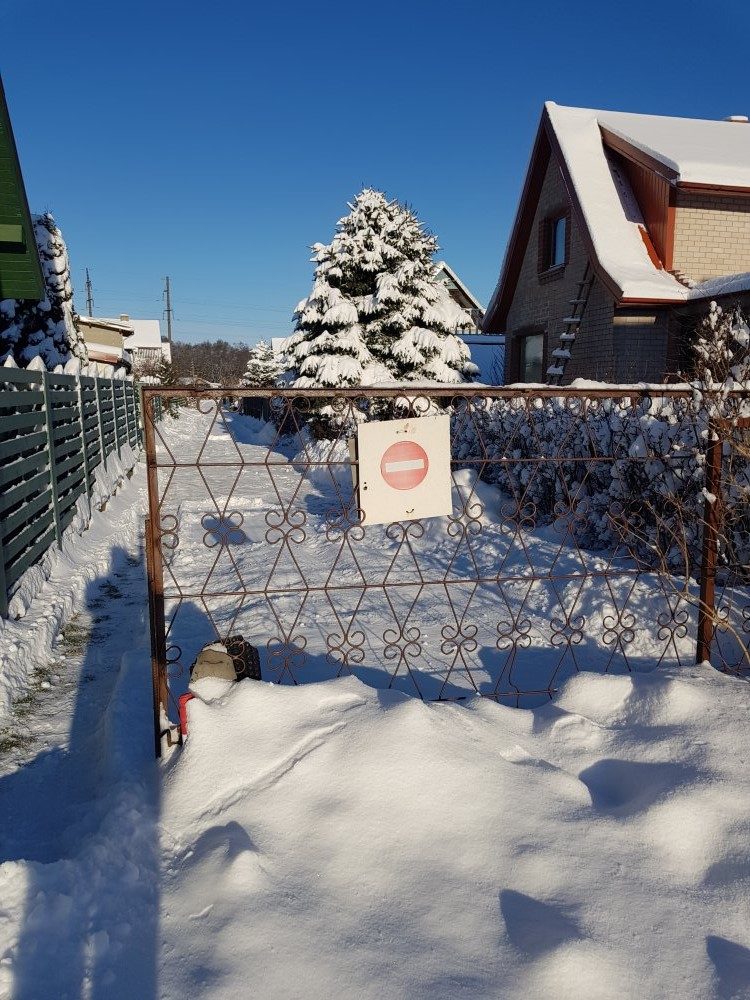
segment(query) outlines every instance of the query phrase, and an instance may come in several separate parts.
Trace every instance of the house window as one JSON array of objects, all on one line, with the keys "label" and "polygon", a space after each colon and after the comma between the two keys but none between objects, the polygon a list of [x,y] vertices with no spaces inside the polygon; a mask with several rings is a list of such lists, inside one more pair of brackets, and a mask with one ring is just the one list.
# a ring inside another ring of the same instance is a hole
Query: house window
[{"label": "house window", "polygon": [[570,229],[571,219],[569,210],[565,208],[558,208],[539,219],[537,267],[540,283],[544,283],[561,278],[564,274],[565,267],[570,251]]},{"label": "house window", "polygon": [[564,215],[551,220],[550,225],[550,253],[548,267],[554,267],[565,264],[566,238],[566,217]]},{"label": "house window", "polygon": [[519,382],[539,383],[544,381],[544,333],[534,333],[519,337]]}]

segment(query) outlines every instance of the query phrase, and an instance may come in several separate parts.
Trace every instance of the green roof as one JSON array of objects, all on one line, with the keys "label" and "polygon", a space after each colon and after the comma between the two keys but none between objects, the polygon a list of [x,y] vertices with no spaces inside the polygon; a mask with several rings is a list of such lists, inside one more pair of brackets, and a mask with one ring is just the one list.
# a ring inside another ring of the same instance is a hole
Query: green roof
[{"label": "green roof", "polygon": [[42,300],[46,294],[40,262],[4,91],[0,79],[0,299]]}]

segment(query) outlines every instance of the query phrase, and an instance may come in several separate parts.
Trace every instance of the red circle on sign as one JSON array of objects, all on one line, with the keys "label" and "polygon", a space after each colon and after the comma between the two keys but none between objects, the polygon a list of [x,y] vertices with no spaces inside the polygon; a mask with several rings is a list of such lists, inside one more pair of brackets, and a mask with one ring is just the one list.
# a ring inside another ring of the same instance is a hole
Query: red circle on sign
[{"label": "red circle on sign", "polygon": [[383,455],[380,466],[382,478],[391,487],[398,490],[410,490],[419,485],[426,477],[429,466],[429,461],[427,453],[420,445],[413,441],[401,441],[390,446]]}]

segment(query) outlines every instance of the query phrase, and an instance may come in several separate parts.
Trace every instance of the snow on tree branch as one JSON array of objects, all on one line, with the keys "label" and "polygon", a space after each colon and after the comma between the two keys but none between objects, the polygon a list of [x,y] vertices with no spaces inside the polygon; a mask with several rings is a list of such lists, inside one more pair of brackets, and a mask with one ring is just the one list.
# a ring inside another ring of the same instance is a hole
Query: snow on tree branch
[{"label": "snow on tree branch", "polygon": [[349,214],[339,220],[332,243],[313,245],[313,260],[316,265],[312,292],[295,309],[296,332],[284,343],[296,387],[339,387],[373,384],[388,381],[432,381],[459,383],[472,379],[478,372],[464,343],[454,334],[466,324],[465,312],[453,301],[444,285],[435,279],[433,258],[438,248],[436,238],[426,231],[412,211],[378,191],[366,188],[353,200]]}]

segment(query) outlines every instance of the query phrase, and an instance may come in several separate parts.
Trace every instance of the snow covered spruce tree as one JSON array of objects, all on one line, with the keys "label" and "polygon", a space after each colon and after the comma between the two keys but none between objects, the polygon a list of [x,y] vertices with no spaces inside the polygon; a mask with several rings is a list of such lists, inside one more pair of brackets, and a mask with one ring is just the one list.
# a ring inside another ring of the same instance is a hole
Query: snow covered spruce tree
[{"label": "snow covered spruce tree", "polygon": [[280,367],[271,344],[267,341],[261,340],[250,349],[246,371],[242,379],[242,386],[253,388],[272,387],[276,386],[280,375]]},{"label": "snow covered spruce tree", "polygon": [[33,217],[34,233],[40,257],[46,292],[45,299],[38,301],[5,299],[0,304],[0,363],[11,361],[20,367],[25,367],[38,356],[49,371],[76,358],[84,365],[88,358],[86,346],[79,332],[73,305],[73,297],[67,249],[61,233],[51,215],[47,214]]},{"label": "snow covered spruce tree", "polygon": [[477,373],[464,343],[455,334],[467,320],[462,310],[454,303],[444,285],[435,280],[433,257],[439,246],[410,209],[370,188],[359,193],[346,216],[339,221],[331,244],[314,246],[315,276],[312,293],[296,307],[296,330],[284,345],[290,360],[296,387],[336,387],[373,384],[385,381],[425,381],[457,383],[469,380]]}]

